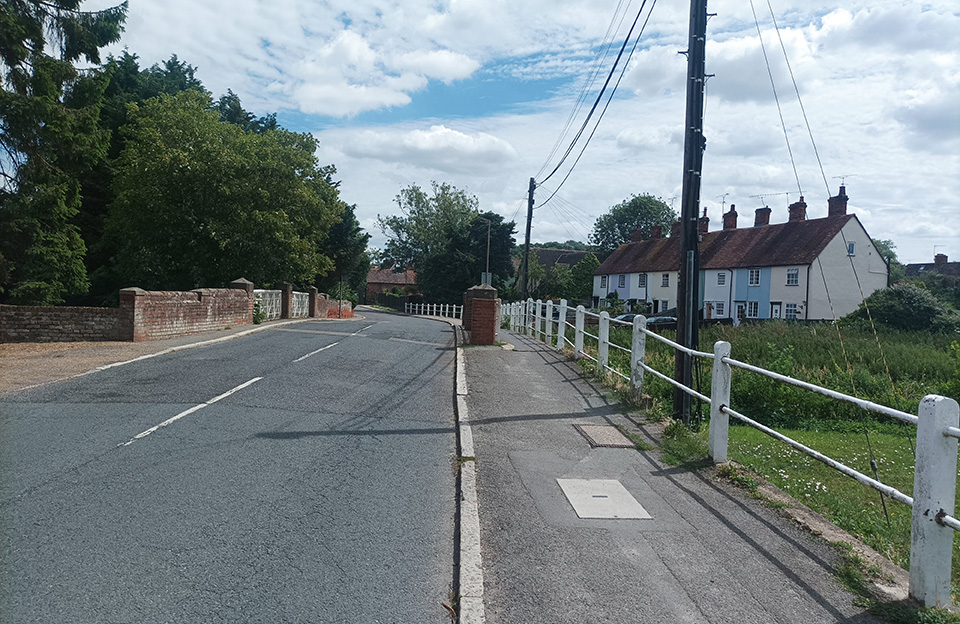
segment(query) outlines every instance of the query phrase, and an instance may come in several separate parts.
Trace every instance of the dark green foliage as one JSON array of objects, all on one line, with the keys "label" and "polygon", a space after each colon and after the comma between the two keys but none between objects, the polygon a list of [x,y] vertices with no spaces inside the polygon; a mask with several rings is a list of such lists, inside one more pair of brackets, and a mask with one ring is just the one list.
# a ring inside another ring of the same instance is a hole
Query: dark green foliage
[{"label": "dark green foliage", "polygon": [[314,154],[317,142],[309,135],[278,131],[257,134],[243,131],[236,125],[220,123],[218,112],[210,110],[209,96],[197,91],[186,91],[174,96],[162,96],[141,106],[131,105],[126,147],[116,163],[115,200],[110,209],[108,227],[118,246],[114,269],[129,283],[148,289],[180,289],[224,285],[241,274],[257,284],[276,284],[285,281],[301,285],[332,269],[332,261],[320,252],[322,240],[343,209],[335,189],[327,180],[334,170],[317,166]]},{"label": "dark green foliage", "polygon": [[0,251],[5,269],[0,273],[0,291],[9,303],[48,305],[61,302],[66,295],[85,292],[89,284],[83,261],[86,249],[75,220],[80,208],[80,177],[106,157],[108,135],[97,126],[106,82],[102,73],[94,71],[81,76],[72,63],[82,58],[98,64],[100,48],[118,39],[126,12],[126,3],[98,12],[80,12],[78,0],[6,0],[0,15],[0,54],[3,88],[0,92],[0,141],[5,155],[0,161],[2,188],[0,213]]},{"label": "dark green foliage", "polygon": [[876,291],[867,298],[856,311],[844,318],[845,323],[868,320],[868,309],[874,323],[901,330],[927,330],[942,333],[956,333],[960,328],[960,317],[945,306],[943,302],[927,290],[914,284],[902,283],[889,288]]},{"label": "dark green foliage", "polygon": [[577,301],[591,297],[593,292],[594,273],[600,265],[598,258],[592,253],[588,253],[585,257],[572,268],[572,281],[571,288],[567,295],[568,300]]},{"label": "dark green foliage", "polygon": [[662,200],[651,195],[645,194],[639,196],[635,195],[612,207],[608,212],[597,219],[589,240],[605,256],[622,244],[630,241],[633,233],[639,227],[645,237],[649,237],[651,228],[656,225],[661,225],[668,231],[678,215]]},{"label": "dark green foliage", "polygon": [[349,292],[354,293],[363,289],[371,264],[366,245],[371,237],[360,226],[355,215],[355,206],[344,205],[340,221],[332,226],[325,236],[320,252],[333,261],[333,267],[327,275],[318,277],[315,283],[316,287],[322,292],[332,293],[334,288],[338,287],[341,282],[345,284]]}]

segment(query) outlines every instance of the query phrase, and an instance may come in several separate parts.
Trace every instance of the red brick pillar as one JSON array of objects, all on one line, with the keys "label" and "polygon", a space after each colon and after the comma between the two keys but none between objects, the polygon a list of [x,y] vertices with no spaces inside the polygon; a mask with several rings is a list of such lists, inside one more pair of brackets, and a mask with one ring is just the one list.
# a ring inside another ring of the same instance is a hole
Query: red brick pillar
[{"label": "red brick pillar", "polygon": [[471,332],[471,344],[478,345],[492,345],[497,342],[501,299],[483,299],[475,298],[473,302],[473,326]]},{"label": "red brick pillar", "polygon": [[473,328],[473,307],[477,299],[493,300],[497,298],[497,290],[491,286],[487,285],[473,286],[464,293],[464,304],[461,325],[465,330],[471,331]]},{"label": "red brick pillar", "polygon": [[228,286],[232,289],[241,289],[246,291],[248,300],[248,305],[247,322],[252,324],[253,320],[254,304],[255,299],[254,292],[254,284],[251,282],[243,278],[232,281]]},{"label": "red brick pillar", "polygon": [[142,341],[148,338],[143,322],[143,303],[146,292],[139,288],[124,288],[119,291],[120,307],[119,334],[118,339],[128,341]]},{"label": "red brick pillar", "polygon": [[309,297],[309,307],[308,316],[313,318],[318,316],[317,310],[318,296],[318,289],[313,286],[309,286],[307,290]]},{"label": "red brick pillar", "polygon": [[292,311],[293,290],[292,285],[288,282],[284,282],[281,288],[281,319],[289,319]]}]

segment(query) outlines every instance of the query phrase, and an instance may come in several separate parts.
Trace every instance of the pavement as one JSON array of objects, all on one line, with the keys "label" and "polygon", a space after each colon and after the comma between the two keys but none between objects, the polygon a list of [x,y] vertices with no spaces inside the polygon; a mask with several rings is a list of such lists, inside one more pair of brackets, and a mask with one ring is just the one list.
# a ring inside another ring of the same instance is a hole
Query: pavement
[{"label": "pavement", "polygon": [[[713,475],[712,469],[693,471],[663,464],[656,450],[593,447],[574,425],[621,426],[655,446],[659,438],[659,425],[644,423],[642,416],[625,414],[618,404],[582,377],[576,364],[543,344],[521,335],[501,330],[503,346],[463,348],[466,416],[475,456],[483,592],[480,611],[462,611],[461,621],[497,624],[625,622],[754,623],[878,622],[865,609],[854,604],[855,596],[842,590],[833,574],[838,553],[811,534]],[[589,517],[606,514],[620,515],[616,518]]]}]

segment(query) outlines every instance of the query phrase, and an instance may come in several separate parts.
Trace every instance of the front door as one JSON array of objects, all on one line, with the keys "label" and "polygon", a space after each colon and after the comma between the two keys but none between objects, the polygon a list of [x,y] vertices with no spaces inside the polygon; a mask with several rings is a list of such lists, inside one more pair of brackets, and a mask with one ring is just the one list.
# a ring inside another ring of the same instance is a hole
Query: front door
[{"label": "front door", "polygon": [[772,319],[777,319],[781,318],[781,311],[782,305],[779,301],[775,303],[771,303],[771,313],[770,315]]}]

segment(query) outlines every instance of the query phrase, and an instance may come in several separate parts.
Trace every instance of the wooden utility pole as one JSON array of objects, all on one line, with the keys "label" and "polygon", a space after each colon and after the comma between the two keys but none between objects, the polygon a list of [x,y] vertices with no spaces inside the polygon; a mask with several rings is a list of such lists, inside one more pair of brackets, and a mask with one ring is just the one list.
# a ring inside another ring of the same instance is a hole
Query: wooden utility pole
[{"label": "wooden utility pole", "polygon": [[[698,217],[703,153],[705,148],[705,139],[703,135],[703,111],[705,76],[705,46],[707,15],[706,0],[692,0],[690,10],[688,59],[688,77],[686,89],[685,133],[681,217],[681,252],[677,304],[677,342],[690,349],[697,349],[699,345],[698,333],[699,325],[699,276],[700,264],[698,244]],[[675,366],[675,379],[687,387],[692,387],[692,356],[677,350]],[[689,424],[691,411],[691,396],[682,390],[674,389],[674,417],[679,416],[685,424]]]},{"label": "wooden utility pole", "polygon": [[522,263],[522,269],[520,278],[521,282],[521,300],[526,301],[529,295],[528,291],[529,257],[531,230],[534,202],[534,193],[536,186],[535,180],[532,176],[529,181],[528,198],[528,206],[526,226],[525,242]]}]

